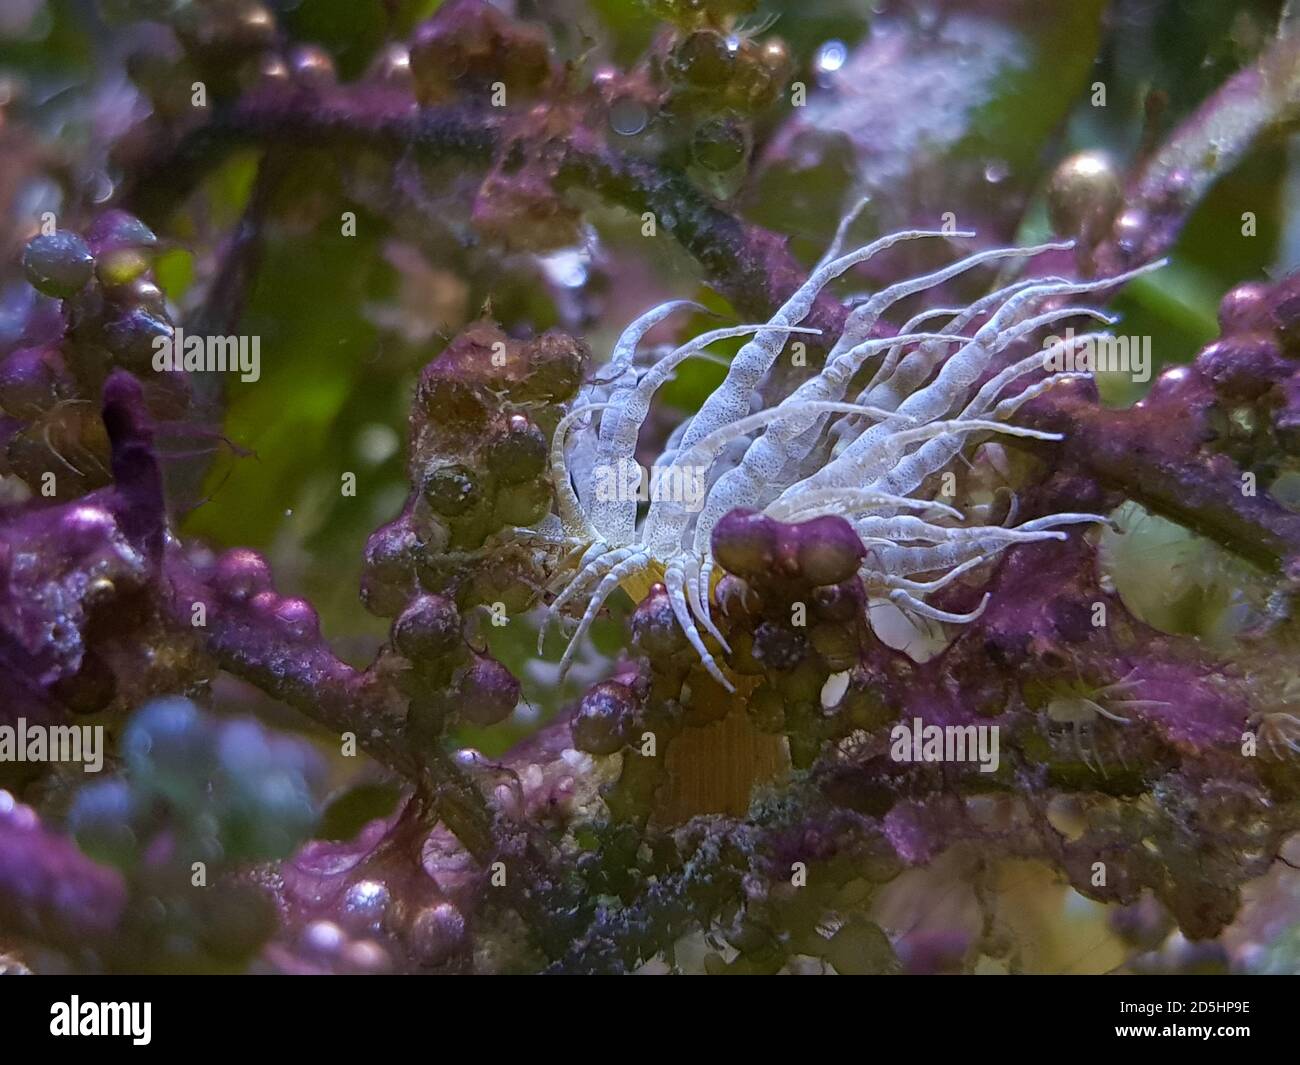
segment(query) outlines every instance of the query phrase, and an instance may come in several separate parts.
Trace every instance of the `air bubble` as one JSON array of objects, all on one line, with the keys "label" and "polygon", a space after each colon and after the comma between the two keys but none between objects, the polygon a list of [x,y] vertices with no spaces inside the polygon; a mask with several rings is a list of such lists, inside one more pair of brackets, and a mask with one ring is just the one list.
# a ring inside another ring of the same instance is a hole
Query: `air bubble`
[{"label": "air bubble", "polygon": [[846,61],[848,53],[845,45],[841,40],[833,39],[822,44],[818,49],[814,58],[814,68],[820,74],[832,74],[841,69]]},{"label": "air bubble", "polygon": [[569,248],[560,250],[540,258],[539,262],[548,279],[553,283],[565,288],[575,289],[580,288],[587,282],[589,274],[590,255],[582,248]]},{"label": "air bubble", "polygon": [[1005,161],[995,161],[989,163],[985,166],[984,173],[985,180],[991,184],[998,184],[1006,180],[1010,173],[1010,169],[1008,165]]},{"label": "air bubble", "polygon": [[609,123],[614,132],[624,136],[633,136],[643,131],[648,124],[649,114],[644,104],[632,97],[625,96],[614,100],[609,109]]}]

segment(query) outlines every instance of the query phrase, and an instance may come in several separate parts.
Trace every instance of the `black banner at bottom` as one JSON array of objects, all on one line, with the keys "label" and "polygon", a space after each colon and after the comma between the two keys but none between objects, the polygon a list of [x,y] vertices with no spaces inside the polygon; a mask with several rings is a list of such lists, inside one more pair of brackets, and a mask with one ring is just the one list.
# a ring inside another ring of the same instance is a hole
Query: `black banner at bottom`
[{"label": "black banner at bottom", "polygon": [[1085,1051],[1129,1044],[1156,1050],[1201,1045],[1229,1055],[1237,1043],[1255,1048],[1294,1046],[1296,985],[1283,978],[1148,977],[864,978],[843,989],[805,981],[712,985],[709,1001],[674,981],[639,981],[633,989],[609,980],[576,988],[572,981],[532,982],[492,978],[79,977],[18,977],[0,982],[0,1044],[11,1061],[24,1049],[58,1050],[59,1045],[93,1051],[110,1042],[128,1053],[201,1049],[207,1055],[241,1051],[345,1054],[354,1048],[370,1054],[437,1053],[448,1038],[497,1055],[514,1042],[531,1053],[551,1053],[544,1044],[570,1035],[589,1048],[592,1036],[647,1036],[662,1049],[687,1046],[708,1032],[734,1050],[756,1041],[770,1054],[786,1043],[810,1053],[827,1040],[869,1040],[863,1050],[892,1035],[901,1050],[911,1042],[931,1053],[948,1045],[969,1052],[1007,1039],[1030,1040],[1039,1051]]}]

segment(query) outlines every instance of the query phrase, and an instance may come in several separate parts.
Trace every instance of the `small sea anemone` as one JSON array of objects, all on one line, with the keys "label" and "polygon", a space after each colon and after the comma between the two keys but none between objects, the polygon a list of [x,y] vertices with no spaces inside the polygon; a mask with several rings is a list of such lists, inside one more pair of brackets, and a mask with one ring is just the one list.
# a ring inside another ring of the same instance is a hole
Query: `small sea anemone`
[{"label": "small sea anemone", "polygon": [[[1015,543],[1066,538],[1061,526],[1105,521],[1097,514],[1061,512],[1013,526],[964,524],[963,514],[924,491],[928,480],[951,464],[972,441],[994,433],[1051,440],[1058,437],[1008,422],[1021,405],[1055,385],[1089,374],[1048,370],[1073,346],[1099,337],[1089,333],[1050,345],[987,376],[998,356],[1055,323],[1077,318],[1114,319],[1064,297],[1103,291],[1163,265],[1157,262],[1109,279],[1074,282],[1055,276],[1021,279],[959,309],[929,309],[912,317],[894,336],[880,337],[882,317],[889,307],[982,265],[1068,249],[1068,242],[980,251],[932,273],[888,286],[860,301],[847,318],[823,365],[776,403],[763,404],[758,391],[791,335],[820,332],[801,325],[825,285],[899,242],[974,235],[915,229],[891,234],[846,254],[841,251],[856,210],[843,221],[830,248],[804,283],[766,323],[707,331],[643,367],[633,361],[639,344],[649,330],[688,304],[675,300],[653,308],[626,327],[601,373],[586,384],[554,433],[550,458],[558,511],[533,529],[517,529],[514,534],[556,554],[559,561],[547,623],[581,596],[587,602],[560,664],[564,670],[606,599],[621,585],[638,601],[654,582],[663,581],[673,613],[707,670],[730,691],[732,686],[706,644],[701,629],[729,653],[728,641],[713,620],[710,602],[721,518],[742,507],[788,522],[834,514],[848,521],[865,549],[859,571],[868,588],[919,618],[961,624],[977,618],[985,605],[960,615],[929,605],[925,598]],[[715,341],[750,336],[729,365],[725,379],[694,414],[677,426],[654,465],[650,506],[638,525],[638,494],[619,491],[627,470],[641,473],[633,457],[655,393],[685,359],[701,356]],[[849,387],[872,359],[879,359],[868,381],[850,398]],[[946,319],[932,330],[920,331],[923,322]]]},{"label": "small sea anemone", "polygon": [[1278,760],[1300,756],[1300,717],[1295,714],[1279,710],[1270,712],[1261,712],[1252,716],[1250,724],[1256,731],[1262,748],[1274,758]]},{"label": "small sea anemone", "polygon": [[1161,701],[1136,698],[1133,693],[1144,682],[1132,671],[1119,680],[1093,688],[1079,687],[1052,698],[1046,707],[1047,719],[1056,724],[1069,725],[1072,730],[1076,753],[1084,765],[1105,777],[1107,773],[1097,742],[1096,729],[1101,719],[1120,725],[1131,725],[1131,719],[1118,711],[1137,711],[1168,705]]}]

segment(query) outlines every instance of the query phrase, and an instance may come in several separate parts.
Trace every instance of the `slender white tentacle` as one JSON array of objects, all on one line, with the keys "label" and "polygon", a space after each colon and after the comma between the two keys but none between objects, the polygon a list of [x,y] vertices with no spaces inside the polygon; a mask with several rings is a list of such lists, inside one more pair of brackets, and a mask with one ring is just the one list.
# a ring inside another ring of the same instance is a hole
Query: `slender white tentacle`
[{"label": "slender white tentacle", "polygon": [[559,675],[561,679],[566,675],[581,641],[589,630],[605,601],[618,587],[621,581],[646,566],[649,560],[643,552],[635,552],[624,557],[600,580],[567,646],[559,664]]},{"label": "slender white tentacle", "polygon": [[685,576],[683,563],[680,556],[666,567],[664,581],[671,607],[688,640],[697,653],[706,670],[730,692],[735,692],[735,687],[725,675],[704,643],[689,609],[685,594]]},{"label": "slender white tentacle", "polygon": [[904,589],[896,589],[889,594],[889,599],[896,604],[929,619],[956,624],[967,624],[979,618],[986,608],[990,598],[989,593],[985,594],[979,606],[974,610],[965,614],[952,613],[935,608],[916,598]]},{"label": "slender white tentacle", "polygon": [[566,458],[567,437],[570,426],[578,419],[596,411],[610,407],[608,403],[586,404],[570,411],[559,421],[554,432],[550,452],[550,466],[558,513],[566,533],[574,537],[586,536],[589,540],[595,535],[570,478]]},{"label": "slender white tentacle", "polygon": [[550,605],[543,616],[538,632],[538,654],[542,653],[546,633],[551,623],[559,618],[562,608],[582,590],[627,559],[641,553],[629,548],[623,548],[607,552],[583,568],[579,572]]}]

